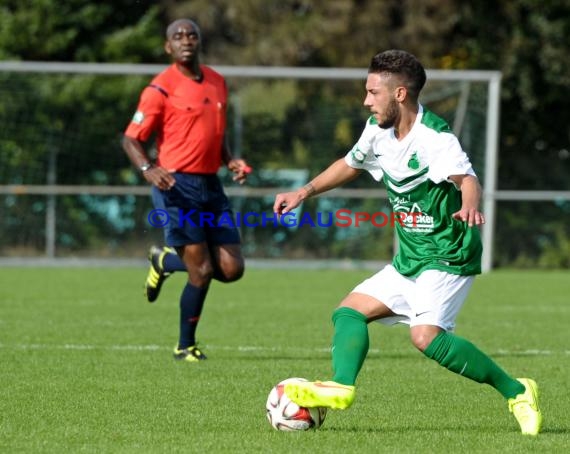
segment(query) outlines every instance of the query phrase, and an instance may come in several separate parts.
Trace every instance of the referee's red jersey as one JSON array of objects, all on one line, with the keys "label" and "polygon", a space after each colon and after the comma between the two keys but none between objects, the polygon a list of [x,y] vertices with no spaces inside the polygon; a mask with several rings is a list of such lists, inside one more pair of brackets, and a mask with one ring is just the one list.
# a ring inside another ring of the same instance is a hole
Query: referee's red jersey
[{"label": "referee's red jersey", "polygon": [[182,74],[174,63],[156,77],[142,92],[136,112],[126,130],[124,135],[145,142],[154,131],[157,135],[158,157],[158,165],[172,172],[215,174],[219,169],[222,160],[221,155],[226,122],[227,98],[227,87],[223,76],[207,66],[200,65],[203,76],[202,82],[195,81]]}]

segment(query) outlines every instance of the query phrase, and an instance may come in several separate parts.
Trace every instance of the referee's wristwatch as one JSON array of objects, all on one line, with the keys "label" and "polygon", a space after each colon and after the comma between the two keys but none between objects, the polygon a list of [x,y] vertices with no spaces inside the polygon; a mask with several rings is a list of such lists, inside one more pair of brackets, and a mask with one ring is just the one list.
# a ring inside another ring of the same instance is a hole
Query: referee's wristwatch
[{"label": "referee's wristwatch", "polygon": [[153,164],[151,162],[147,162],[139,167],[140,171],[144,173],[145,172],[149,170],[153,167]]}]

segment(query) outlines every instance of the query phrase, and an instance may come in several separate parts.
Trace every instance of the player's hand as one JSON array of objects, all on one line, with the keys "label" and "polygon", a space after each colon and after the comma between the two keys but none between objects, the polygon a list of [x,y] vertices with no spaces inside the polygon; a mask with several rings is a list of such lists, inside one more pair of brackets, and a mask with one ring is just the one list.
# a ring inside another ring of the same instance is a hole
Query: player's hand
[{"label": "player's hand", "polygon": [[172,188],[176,182],[176,181],[172,174],[167,170],[162,167],[154,166],[149,169],[143,172],[142,174],[146,181],[161,190],[168,190]]},{"label": "player's hand", "polygon": [[251,173],[253,169],[247,164],[245,160],[241,159],[231,159],[227,165],[228,169],[234,173],[233,180],[241,184],[245,183],[247,176]]},{"label": "player's hand", "polygon": [[299,191],[292,191],[294,192],[281,193],[276,195],[276,197],[273,208],[274,213],[281,215],[291,211],[300,205],[304,199]]},{"label": "player's hand", "polygon": [[475,208],[460,208],[462,209],[452,214],[452,218],[460,221],[465,222],[471,227],[475,225],[480,225],[485,223],[485,219],[483,214]]}]

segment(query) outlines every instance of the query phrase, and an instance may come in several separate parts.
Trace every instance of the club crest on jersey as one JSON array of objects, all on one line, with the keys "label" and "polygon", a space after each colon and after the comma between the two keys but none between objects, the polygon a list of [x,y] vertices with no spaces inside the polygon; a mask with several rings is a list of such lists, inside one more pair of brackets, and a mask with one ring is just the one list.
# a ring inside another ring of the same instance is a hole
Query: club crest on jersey
[{"label": "club crest on jersey", "polygon": [[143,123],[145,117],[143,112],[139,111],[136,111],[132,119],[132,122],[140,125],[141,124]]},{"label": "club crest on jersey", "polygon": [[354,160],[359,163],[363,163],[365,159],[365,154],[357,147],[355,147],[351,152],[353,160]]},{"label": "club crest on jersey", "polygon": [[419,169],[420,165],[419,159],[418,159],[417,155],[417,151],[414,151],[407,165],[409,169],[415,170]]}]

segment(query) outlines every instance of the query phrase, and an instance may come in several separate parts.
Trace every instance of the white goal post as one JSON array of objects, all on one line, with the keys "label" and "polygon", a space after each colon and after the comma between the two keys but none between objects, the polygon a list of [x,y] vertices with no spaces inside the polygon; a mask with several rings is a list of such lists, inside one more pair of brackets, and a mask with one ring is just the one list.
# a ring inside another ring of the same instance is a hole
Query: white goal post
[{"label": "white goal post", "polygon": [[[485,122],[485,144],[483,178],[483,210],[488,222],[482,227],[483,247],[483,270],[488,271],[492,268],[493,248],[493,235],[495,220],[495,202],[500,194],[497,191],[497,171],[501,73],[497,71],[465,70],[427,70],[428,81],[482,82],[487,84]],[[31,73],[122,75],[154,75],[164,69],[167,65],[151,64],[114,64],[92,63],[35,62],[5,61],[0,63],[0,72]],[[237,66],[214,66],[215,69],[228,78],[287,79],[348,80],[365,80],[367,71],[359,68],[316,68]],[[118,187],[99,187],[44,185],[0,185],[0,194],[80,194],[90,191],[95,194],[102,190],[116,194],[131,194],[135,190],[148,192],[148,188]],[[378,190],[361,190],[339,189],[332,193],[345,197],[376,198],[380,196]],[[460,123],[465,113],[460,111],[455,116],[454,129]],[[246,192],[243,188],[228,188],[228,194]],[[50,237],[50,226],[46,226],[46,236]],[[460,99],[457,110],[464,109]],[[53,223],[53,212],[50,219],[49,212],[47,218]],[[464,95],[469,96],[468,87]]]}]

